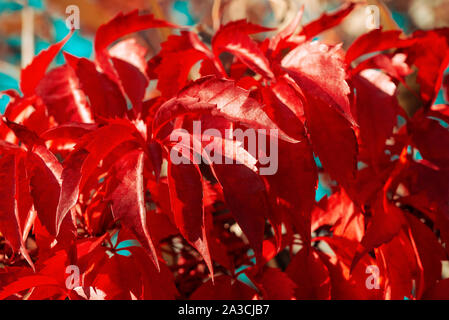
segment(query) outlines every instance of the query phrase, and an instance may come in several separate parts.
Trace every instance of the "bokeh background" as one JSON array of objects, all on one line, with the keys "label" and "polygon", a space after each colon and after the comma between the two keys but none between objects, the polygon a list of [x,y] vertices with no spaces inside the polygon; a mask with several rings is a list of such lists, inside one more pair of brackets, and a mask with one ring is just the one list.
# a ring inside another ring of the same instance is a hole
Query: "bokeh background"
[{"label": "bokeh background", "polygon": [[[21,67],[26,65],[32,57],[53,43],[62,40],[68,32],[65,22],[68,16],[66,10],[69,5],[77,5],[80,10],[80,28],[66,45],[63,50],[80,57],[93,58],[93,38],[98,27],[122,11],[127,12],[137,8],[144,12],[151,12],[158,18],[162,18],[180,25],[191,26],[201,33],[202,38],[207,42],[220,25],[233,20],[244,19],[273,28],[280,28],[291,21],[304,4],[305,10],[302,22],[306,23],[317,18],[325,12],[330,12],[345,4],[346,0],[13,0],[0,0],[0,91],[11,89],[19,90],[18,83]],[[369,31],[366,24],[367,18],[366,7],[370,5],[378,6],[380,14],[380,25],[384,30],[401,29],[408,35],[418,29],[430,29],[449,26],[449,0],[357,0],[362,4],[348,16],[340,26],[320,35],[320,40],[330,44],[341,43],[346,48],[360,35]],[[149,48],[149,57],[159,51],[161,42],[165,40],[171,30],[148,30],[137,34],[137,39]],[[320,184],[316,196],[318,200],[330,191]],[[2,114],[9,98],[5,96],[0,96],[0,111]],[[55,65],[64,63],[61,53],[55,61]],[[441,91],[436,104],[445,102]],[[413,96],[407,104],[413,105]],[[404,95],[403,100],[409,99]]]}]

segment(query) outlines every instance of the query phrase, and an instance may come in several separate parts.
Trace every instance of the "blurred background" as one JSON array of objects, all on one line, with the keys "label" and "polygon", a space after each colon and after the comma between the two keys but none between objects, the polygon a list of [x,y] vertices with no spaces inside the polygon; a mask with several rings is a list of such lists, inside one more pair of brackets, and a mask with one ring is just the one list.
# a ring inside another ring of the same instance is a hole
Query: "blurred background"
[{"label": "blurred background", "polygon": [[[62,39],[68,32],[65,21],[69,15],[66,11],[68,6],[77,5],[80,11],[80,28],[63,49],[77,56],[92,58],[93,53],[92,44],[96,29],[121,11],[127,12],[138,7],[142,12],[152,12],[157,17],[182,25],[192,26],[202,33],[204,39],[208,39],[221,24],[234,20],[246,18],[252,22],[275,28],[280,27],[289,22],[303,4],[305,8],[303,23],[316,19],[322,14],[336,9],[344,4],[345,0],[125,0],[0,0],[0,91],[8,89],[18,89],[18,81],[20,68],[28,64],[32,57],[53,43]],[[366,25],[367,15],[365,6],[376,5],[379,9],[381,26],[385,29],[401,29],[408,35],[415,30],[449,26],[449,0],[366,0],[346,19],[342,25],[320,36],[322,41],[333,43],[341,42],[347,47],[357,36],[368,31]],[[169,30],[151,30],[137,34],[138,40],[145,43],[150,49],[150,55],[158,51],[160,43],[168,36]],[[7,99],[4,95],[0,100],[0,112],[4,111]],[[55,64],[63,63],[63,57],[59,56]],[[437,104],[443,101],[441,96]]]}]

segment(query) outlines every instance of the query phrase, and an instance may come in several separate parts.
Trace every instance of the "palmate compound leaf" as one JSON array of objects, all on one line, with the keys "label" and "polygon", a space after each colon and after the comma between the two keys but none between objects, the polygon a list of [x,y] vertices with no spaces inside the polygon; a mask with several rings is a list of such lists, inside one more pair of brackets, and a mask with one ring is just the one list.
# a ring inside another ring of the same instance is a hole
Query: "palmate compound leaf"
[{"label": "palmate compound leaf", "polygon": [[297,142],[282,131],[267,115],[263,110],[258,102],[249,96],[250,92],[241,88],[237,87],[234,81],[222,79],[218,79],[213,77],[204,77],[192,83],[179,92],[177,97],[171,99],[162,105],[158,110],[153,121],[153,132],[156,137],[163,126],[177,117],[189,114],[199,114],[204,113],[223,117],[232,122],[239,123],[254,129],[271,129],[278,130],[280,138],[290,142]]},{"label": "palmate compound leaf", "polygon": [[[264,112],[258,102],[248,97],[248,92],[235,86],[232,81],[218,80],[212,77],[207,77],[197,81],[185,89],[175,98],[162,105],[156,114],[153,124],[155,134],[162,132],[161,128],[170,121],[178,117],[190,114],[198,114],[204,117],[208,115],[214,116],[218,119],[223,117],[229,122],[241,123],[254,128],[273,129],[277,127]],[[211,166],[214,174],[223,190],[226,201],[230,208],[233,215],[248,238],[255,252],[258,261],[262,261],[262,242],[264,233],[265,219],[269,219],[272,224],[279,226],[279,213],[272,212],[263,179],[254,172],[254,165],[244,160],[244,155],[238,152],[234,154],[223,154],[227,159],[219,163],[214,162]],[[285,155],[290,149],[302,163],[302,155],[306,160],[306,166],[299,164],[297,172],[301,178],[307,177],[305,184],[300,186],[300,190],[306,191],[298,198],[291,195],[279,193],[279,197],[285,198],[292,212],[292,219],[295,223],[302,220],[302,216],[307,217],[307,209],[309,200],[313,200],[313,196],[316,179],[316,173],[311,152],[308,155],[306,145],[302,143],[291,143],[284,141],[282,151]],[[278,186],[283,184],[291,166],[287,161],[282,162],[282,177],[270,180],[274,185]],[[302,234],[310,233],[310,228],[307,224],[298,223]],[[218,140],[219,144],[230,146],[230,141],[224,140]],[[226,164],[230,162],[237,161],[237,164]],[[307,198],[304,204],[299,202]],[[275,233],[280,234],[278,227]],[[291,149],[285,147],[291,145]]]},{"label": "palmate compound leaf", "polygon": [[[272,217],[263,181],[257,174],[256,159],[241,146],[239,142],[216,136],[209,136],[206,130],[201,140],[189,134],[177,133],[177,137],[183,138],[173,149],[182,153],[185,159],[189,160],[189,164],[176,164],[170,163],[175,159],[170,159],[168,175],[169,175],[170,200],[175,222],[181,232],[200,252],[211,270],[210,259],[205,227],[204,197],[208,196],[208,191],[199,175],[198,169],[193,163],[194,159],[191,147],[184,142],[193,139],[193,151],[197,155],[202,156],[204,162],[211,165],[212,172],[217,180],[232,214],[247,237],[254,251],[258,262],[262,262],[262,247],[265,225],[265,219]],[[206,126],[214,118],[203,117]],[[222,125],[226,127],[231,124],[227,121],[223,121]],[[179,150],[180,143],[184,144],[185,149]],[[215,124],[220,123],[220,118],[215,118]],[[190,176],[190,181],[182,178]],[[186,227],[187,222],[190,227],[190,232]],[[212,161],[212,152],[214,160],[221,159],[218,161]],[[188,182],[190,188],[186,187]]]}]

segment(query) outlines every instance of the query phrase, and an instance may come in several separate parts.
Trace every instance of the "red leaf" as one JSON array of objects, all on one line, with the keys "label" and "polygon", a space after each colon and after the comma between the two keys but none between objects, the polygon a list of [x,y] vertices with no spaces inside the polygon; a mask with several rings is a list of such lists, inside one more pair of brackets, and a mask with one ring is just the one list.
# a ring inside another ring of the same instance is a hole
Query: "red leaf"
[{"label": "red leaf", "polygon": [[22,277],[16,281],[4,287],[0,293],[0,300],[3,300],[17,293],[34,287],[43,286],[47,286],[56,287],[60,292],[64,292],[66,288],[61,288],[60,283],[52,277],[40,275],[34,275]]},{"label": "red leaf", "polygon": [[28,167],[30,170],[30,178],[31,194],[34,200],[34,205],[40,220],[52,236],[56,236],[60,230],[58,228],[59,224],[57,218],[57,208],[59,201],[60,190],[59,177],[57,178],[41,158],[34,154],[29,154],[28,160],[29,162]]},{"label": "red leaf", "polygon": [[349,122],[337,111],[333,108],[325,101],[318,97],[311,96],[307,96],[306,114],[307,122],[307,126],[310,136],[313,148],[318,156],[325,170],[327,170],[333,179],[345,186],[351,183],[354,179],[356,170],[358,147],[355,134]]},{"label": "red leaf", "polygon": [[297,287],[295,290],[295,297],[299,300],[325,300],[330,299],[330,282],[329,273],[325,265],[321,261],[317,253],[313,250],[302,249],[292,259],[286,270],[287,275],[296,283]]},{"label": "red leaf", "polygon": [[72,35],[74,31],[72,31],[61,41],[57,43],[52,45],[47,49],[40,52],[26,68],[21,71],[20,81],[20,85],[23,95],[32,95],[34,91],[45,74],[49,66],[59,52]]},{"label": "red leaf", "polygon": [[229,164],[213,164],[212,167],[214,173],[222,188],[226,202],[229,206],[232,213],[243,232],[247,237],[255,253],[256,258],[259,263],[262,261],[262,247],[264,235],[265,223],[265,219],[271,215],[270,208],[264,184],[260,177],[246,166],[239,164],[227,165]]},{"label": "red leaf", "polygon": [[360,126],[360,131],[362,143],[361,147],[366,148],[369,152],[370,158],[374,163],[380,157],[384,157],[384,152],[386,140],[392,135],[394,126],[397,120],[397,111],[399,107],[397,100],[395,96],[396,90],[395,84],[386,76],[379,72],[372,70],[366,70],[359,76],[353,79],[356,92],[357,119]]},{"label": "red leaf", "polygon": [[[263,87],[260,89],[263,98],[264,110],[271,119],[284,131],[290,136],[300,141],[305,137],[305,131],[304,126],[299,115],[301,111],[297,109],[302,109],[302,103],[296,105],[297,101],[294,96],[290,96],[290,94],[295,94],[294,90],[284,83],[278,81],[277,85],[270,89]],[[284,100],[282,103],[280,99]],[[278,92],[282,90],[282,93]]]},{"label": "red leaf", "polygon": [[137,150],[124,155],[114,166],[107,187],[107,200],[111,201],[113,216],[118,219],[135,234],[138,240],[151,256],[154,263],[159,270],[159,264],[155,248],[147,227],[146,220],[146,210],[144,196],[144,187],[143,180],[144,160],[145,154],[141,151]]},{"label": "red leaf", "polygon": [[126,101],[122,94],[118,85],[105,74],[97,71],[96,65],[92,62],[84,58],[78,58],[65,53],[64,55],[68,63],[75,72],[78,78],[81,88],[89,99],[91,105],[94,118],[100,117],[111,118],[117,116],[121,117],[126,113],[127,109]]},{"label": "red leaf", "polygon": [[[34,205],[40,219],[51,235],[56,237],[58,235],[60,224],[62,220],[58,220],[57,208],[59,200],[61,176],[62,172],[62,166],[54,154],[48,150],[42,140],[33,131],[29,130],[25,127],[6,120],[7,125],[9,126],[20,140],[26,144],[29,151],[26,162],[27,169],[29,173],[30,179],[31,194],[34,199]],[[41,181],[46,181],[42,186]]]},{"label": "red leaf", "polygon": [[56,216],[57,230],[59,230],[66,215],[69,211],[71,209],[75,206],[78,199],[79,191],[79,186],[81,181],[81,177],[82,167],[87,156],[87,152],[84,150],[79,151],[81,152],[74,153],[65,160],[64,164],[64,168],[62,172],[61,179],[62,180],[58,205],[56,209]]},{"label": "red leaf", "polygon": [[413,40],[417,40],[408,50],[410,56],[409,59],[415,65],[418,70],[417,75],[417,82],[420,86],[420,94],[426,108],[430,108],[434,103],[440,90],[444,73],[449,64],[449,33],[447,28],[441,30],[448,32],[448,35],[434,31],[418,31],[413,34]]},{"label": "red leaf", "polygon": [[411,45],[415,42],[413,39],[407,40],[401,40],[402,31],[396,30],[382,31],[382,29],[375,29],[361,36],[352,43],[346,54],[345,61],[348,65],[356,59],[366,54],[381,51],[387,50],[393,48],[401,48],[406,47]]},{"label": "red leaf", "polygon": [[256,42],[249,37],[249,34],[271,31],[270,29],[249,23],[244,20],[239,20],[228,23],[220,28],[212,39],[212,47],[216,59],[219,59],[220,54],[225,51],[230,52],[250,68],[264,77],[270,79],[274,78],[274,75],[266,58]]},{"label": "red leaf", "polygon": [[80,90],[78,79],[73,71],[69,66],[65,65],[54,69],[48,73],[45,77],[43,77],[36,89],[36,93],[42,98],[47,108],[50,115],[54,116],[56,121],[61,124],[69,122],[80,122],[89,123],[93,122],[92,115],[85,96],[84,92]]},{"label": "red leaf", "polygon": [[376,200],[373,206],[373,216],[364,236],[358,248],[351,266],[352,271],[362,256],[385,243],[387,243],[393,239],[400,231],[405,222],[402,210],[394,205],[388,202],[386,208],[384,205],[381,197]]},{"label": "red leaf", "polygon": [[418,117],[414,121],[409,124],[412,138],[414,146],[419,150],[423,158],[442,168],[449,166],[449,132],[447,128],[443,127],[439,121],[430,118]]},{"label": "red leaf", "polygon": [[[157,88],[161,93],[163,97],[170,98],[174,96],[186,85],[191,68],[199,61],[206,58],[210,58],[211,52],[206,51],[209,55],[203,52],[208,48],[200,50],[195,46],[192,39],[196,38],[196,41],[200,42],[197,35],[189,32],[184,31],[179,35],[172,35],[168,37],[167,41],[161,44],[162,48],[159,54],[151,60],[148,66],[148,73],[155,72],[158,78]],[[152,62],[156,64],[155,68],[150,63]],[[156,59],[161,60],[156,63]]]},{"label": "red leaf", "polygon": [[226,275],[216,276],[214,283],[210,280],[203,284],[194,292],[190,298],[192,300],[252,300],[256,293],[253,289],[239,281],[240,280],[235,280],[230,277]]},{"label": "red leaf", "polygon": [[381,259],[378,259],[383,262],[380,266],[380,274],[383,274],[387,280],[384,299],[390,300],[404,300],[404,297],[410,298],[418,298],[416,292],[413,294],[414,287],[419,290],[420,285],[418,281],[418,267],[415,254],[409,239],[404,232],[400,231],[390,242],[383,245],[376,251],[376,255],[381,255]]},{"label": "red leaf", "polygon": [[[266,176],[265,177],[270,187],[269,194],[277,199],[273,204],[274,208],[278,207],[285,209],[291,219],[288,221],[293,223],[301,237],[304,246],[308,246],[310,243],[311,225],[311,212],[315,199],[315,190],[318,178],[317,171],[311,147],[306,139],[296,144],[292,144],[283,141],[279,141],[278,148],[278,170],[274,175]],[[290,187],[285,188],[286,184]]]},{"label": "red leaf", "polygon": [[295,296],[295,290],[297,289],[297,285],[290,279],[288,275],[277,268],[265,268],[261,279],[260,284],[263,289],[263,298],[266,300],[293,300]]},{"label": "red leaf", "polygon": [[[205,113],[224,117],[230,121],[242,123],[254,129],[278,129],[262,109],[256,100],[249,97],[249,92],[241,88],[237,87],[233,81],[225,80],[219,80],[214,77],[204,77],[194,82],[179,92],[177,97],[170,100],[161,106],[154,117],[153,126],[153,132],[156,136],[158,131],[167,123],[177,117],[192,113]],[[280,130],[279,136],[289,141],[293,141]]]},{"label": "red leaf", "polygon": [[170,200],[175,222],[181,233],[199,252],[203,257],[213,277],[213,269],[209,251],[208,244],[205,221],[206,218],[203,203],[203,183],[199,167],[193,164],[175,164],[169,159],[168,170],[168,180],[170,195]]},{"label": "red leaf", "polygon": [[448,300],[449,298],[449,279],[445,279],[440,281],[434,286],[426,292],[422,298],[425,300]]},{"label": "red leaf", "polygon": [[365,229],[364,218],[361,211],[356,205],[348,196],[343,189],[333,194],[328,198],[323,198],[318,205],[313,211],[312,218],[312,231],[317,232],[320,227],[330,226],[332,231],[333,236],[343,237],[347,239],[360,242],[363,237]]},{"label": "red leaf", "polygon": [[[322,261],[325,265],[329,272],[331,283],[331,297],[335,300],[369,300],[382,299],[384,293],[383,286],[385,281],[384,276],[381,272],[380,267],[375,259],[368,255],[365,255],[354,269],[350,273],[350,266],[357,247],[357,242],[336,236],[319,239],[326,242],[330,247],[333,252],[319,253]],[[376,269],[379,271],[378,278],[369,279],[370,274],[374,277]],[[376,285],[373,287],[367,286],[368,280],[370,285]]]},{"label": "red leaf", "polygon": [[446,254],[437,237],[434,232],[418,219],[411,215],[407,215],[406,217],[410,227],[411,235],[416,246],[416,258],[420,263],[422,267],[423,287],[418,287],[416,292],[424,292],[430,289],[441,279],[442,273],[442,260],[445,260]]},{"label": "red leaf", "polygon": [[115,58],[120,59],[129,63],[136,67],[142,74],[146,74],[146,68],[147,64],[146,60],[146,56],[148,52],[148,49],[137,42],[136,38],[132,38],[121,41],[112,47],[108,52],[111,58]]},{"label": "red leaf", "polygon": [[282,61],[282,67],[287,70],[297,83],[303,92],[308,96],[313,95],[316,99],[318,98],[324,101],[330,106],[342,114],[351,124],[355,124],[351,113],[348,95],[350,91],[349,87],[345,80],[346,76],[344,65],[342,60],[339,46],[334,47],[330,47],[317,41],[309,43],[306,43],[299,46],[284,57]]},{"label": "red leaf", "polygon": [[16,201],[22,200],[18,196],[24,191],[20,189],[21,185],[17,185],[20,179],[17,165],[19,155],[11,154],[5,155],[0,159],[0,191],[2,195],[0,199],[0,231],[16,252],[20,250],[26,253],[24,249],[24,243],[22,238],[23,234],[24,221],[21,221],[21,216],[17,206],[23,205],[26,203]]},{"label": "red leaf", "polygon": [[301,99],[300,90],[295,82],[288,76],[283,76],[285,77],[278,78],[276,83],[270,87],[273,92],[276,96],[279,101],[280,101],[292,111],[298,119],[300,119],[305,124],[304,106]]},{"label": "red leaf", "polygon": [[100,26],[97,31],[94,44],[97,55],[101,55],[106,48],[115,41],[128,34],[152,28],[160,28],[167,27],[172,28],[176,26],[164,21],[156,19],[150,14],[140,15],[137,9],[126,14],[120,13],[107,23]]},{"label": "red leaf", "polygon": [[144,73],[143,73],[135,66],[121,59],[111,57],[111,60],[118,75],[122,86],[125,92],[133,105],[134,109],[137,113],[140,113],[142,108],[142,103],[144,99],[147,86],[148,86],[149,82]]},{"label": "red leaf", "polygon": [[299,26],[304,12],[304,6],[302,6],[298,13],[286,27],[278,32],[274,37],[269,39],[269,45],[268,43],[269,50],[269,54],[271,57],[276,55],[283,49],[285,49],[285,43],[292,37],[293,37]]},{"label": "red leaf", "polygon": [[334,12],[330,14],[325,13],[318,19],[304,26],[300,34],[306,36],[306,40],[311,39],[317,35],[331,28],[340,24],[342,20],[348,16],[354,9],[356,4],[352,2],[346,4],[341,8]]}]

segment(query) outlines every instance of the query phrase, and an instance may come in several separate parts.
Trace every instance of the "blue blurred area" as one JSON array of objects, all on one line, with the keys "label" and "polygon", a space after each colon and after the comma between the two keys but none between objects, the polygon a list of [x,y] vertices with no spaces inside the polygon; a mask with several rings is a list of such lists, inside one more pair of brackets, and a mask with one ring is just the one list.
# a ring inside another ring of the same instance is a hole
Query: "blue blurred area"
[{"label": "blue blurred area", "polygon": [[[7,75],[0,72],[0,92],[5,90],[12,89],[18,90],[18,81],[15,79]],[[0,113],[3,114],[6,107],[9,101],[9,97],[5,95],[1,95],[0,98]]]},{"label": "blue blurred area", "polygon": [[193,18],[190,13],[191,12],[190,7],[189,1],[185,0],[179,0],[174,2],[172,14],[175,19],[176,23],[183,25],[190,26],[194,25],[196,22]]},{"label": "blue blurred area", "polygon": [[19,10],[23,7],[21,5],[13,2],[2,0],[0,0],[0,13],[6,11],[14,11]]}]

